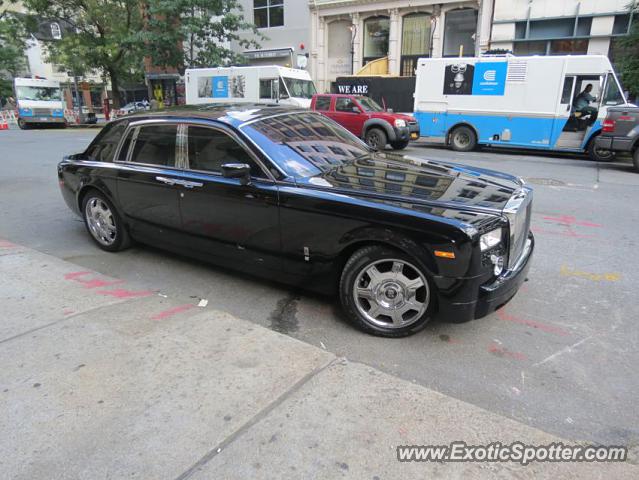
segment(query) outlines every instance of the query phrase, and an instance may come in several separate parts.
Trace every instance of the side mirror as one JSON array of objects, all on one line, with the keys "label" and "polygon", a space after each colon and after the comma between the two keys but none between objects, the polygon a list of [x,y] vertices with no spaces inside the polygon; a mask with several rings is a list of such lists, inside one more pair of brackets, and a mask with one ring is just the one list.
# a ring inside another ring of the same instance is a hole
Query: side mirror
[{"label": "side mirror", "polygon": [[393,109],[392,108],[388,108],[385,110],[389,113],[393,113]]},{"label": "side mirror", "polygon": [[242,185],[246,185],[250,183],[250,165],[243,163],[228,163],[222,165],[222,173],[223,177],[228,178],[239,178]]}]

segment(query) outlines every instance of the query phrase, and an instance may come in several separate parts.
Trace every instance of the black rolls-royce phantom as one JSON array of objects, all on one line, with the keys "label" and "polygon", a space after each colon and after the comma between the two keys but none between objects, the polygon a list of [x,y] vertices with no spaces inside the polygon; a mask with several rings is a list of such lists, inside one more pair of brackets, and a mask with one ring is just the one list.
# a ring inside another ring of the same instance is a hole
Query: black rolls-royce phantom
[{"label": "black rolls-royce phantom", "polygon": [[483,316],[507,302],[515,294],[528,273],[534,242],[530,229],[532,190],[516,177],[492,171],[373,150],[330,119],[312,112],[265,105],[189,106],[131,115],[108,124],[83,153],[65,157],[58,167],[59,184],[67,205],[84,219],[88,232],[99,247],[110,252],[124,249],[134,240],[321,292],[337,294],[351,322],[366,332],[387,336],[398,336],[414,333],[436,314],[458,322]]}]

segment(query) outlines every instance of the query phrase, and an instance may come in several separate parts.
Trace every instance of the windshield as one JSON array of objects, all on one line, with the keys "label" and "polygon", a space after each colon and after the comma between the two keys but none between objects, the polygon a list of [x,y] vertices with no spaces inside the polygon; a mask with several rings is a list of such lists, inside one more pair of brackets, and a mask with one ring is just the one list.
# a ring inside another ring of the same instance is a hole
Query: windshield
[{"label": "windshield", "polygon": [[356,97],[362,107],[366,112],[381,112],[385,110],[372,99],[368,97]]},{"label": "windshield", "polygon": [[59,87],[22,86],[16,86],[16,94],[18,100],[39,101],[62,101],[62,96],[61,91]]},{"label": "windshield", "polygon": [[369,154],[370,150],[363,142],[346,130],[321,114],[311,113],[296,113],[270,117],[242,126],[242,130],[265,151],[268,155],[287,175],[297,177],[313,177],[349,163],[356,158]]},{"label": "windshield", "polygon": [[297,79],[288,77],[281,77],[282,81],[284,82],[289,93],[291,97],[294,97],[311,99],[316,92],[315,86],[312,81],[308,80]]},{"label": "windshield", "polygon": [[624,104],[625,102],[622,94],[616,79],[614,75],[609,74],[603,99],[603,104],[608,106]]}]

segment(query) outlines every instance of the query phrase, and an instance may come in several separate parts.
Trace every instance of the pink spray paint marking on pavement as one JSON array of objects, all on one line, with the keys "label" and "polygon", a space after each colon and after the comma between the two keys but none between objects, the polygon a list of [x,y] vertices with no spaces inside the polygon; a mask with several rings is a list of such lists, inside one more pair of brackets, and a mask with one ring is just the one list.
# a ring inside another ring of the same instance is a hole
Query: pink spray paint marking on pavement
[{"label": "pink spray paint marking on pavement", "polygon": [[135,291],[124,289],[116,289],[112,290],[100,290],[95,293],[106,296],[111,296],[117,298],[128,298],[143,297],[148,296],[153,294],[153,292],[148,290],[142,291]]},{"label": "pink spray paint marking on pavement", "polygon": [[582,221],[578,220],[573,216],[565,215],[561,215],[556,217],[551,216],[547,216],[541,217],[545,220],[566,226],[583,226],[588,227],[599,228],[603,225],[587,221]]},{"label": "pink spray paint marking on pavement", "polygon": [[191,309],[196,306],[192,304],[185,304],[178,306],[160,312],[152,316],[151,319],[155,320],[159,320],[167,318],[186,311]]},{"label": "pink spray paint marking on pavement", "polygon": [[78,272],[73,272],[65,274],[64,278],[68,280],[75,280],[82,276],[88,275],[94,273],[90,271],[76,271]]},{"label": "pink spray paint marking on pavement", "polygon": [[549,333],[565,336],[570,335],[570,333],[560,327],[544,323],[526,319],[523,319],[511,314],[507,313],[504,307],[496,311],[498,318],[503,321],[508,321],[514,323],[523,325]]},{"label": "pink spray paint marking on pavement", "polygon": [[542,228],[536,226],[531,228],[532,232],[537,235],[539,234],[544,235],[546,234],[551,235],[555,235],[565,237],[574,238],[593,239],[597,238],[597,235],[590,235],[578,234],[568,227],[563,230],[559,231]]}]

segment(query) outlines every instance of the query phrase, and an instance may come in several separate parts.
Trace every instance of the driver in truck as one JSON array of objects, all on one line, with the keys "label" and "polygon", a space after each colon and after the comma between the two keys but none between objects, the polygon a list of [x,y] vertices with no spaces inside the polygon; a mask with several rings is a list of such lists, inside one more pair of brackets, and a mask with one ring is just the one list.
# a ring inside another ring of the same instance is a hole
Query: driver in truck
[{"label": "driver in truck", "polygon": [[596,119],[598,112],[596,108],[590,106],[590,103],[596,101],[596,98],[589,93],[592,91],[592,84],[587,84],[583,91],[575,98],[574,106],[576,112],[581,112],[582,115],[591,115],[591,118]]}]

